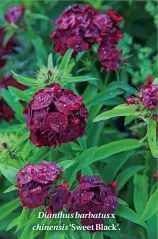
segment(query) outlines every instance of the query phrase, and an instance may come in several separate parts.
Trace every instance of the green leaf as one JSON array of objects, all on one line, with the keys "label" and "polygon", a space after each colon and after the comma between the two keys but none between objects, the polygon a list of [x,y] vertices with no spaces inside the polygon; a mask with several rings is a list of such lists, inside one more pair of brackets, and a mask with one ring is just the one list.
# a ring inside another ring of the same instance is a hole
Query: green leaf
[{"label": "green leaf", "polygon": [[31,13],[31,17],[36,20],[37,19],[46,20],[47,21],[51,21],[51,19],[44,15],[37,13]]},{"label": "green leaf", "polygon": [[15,77],[18,82],[24,85],[29,86],[37,86],[38,84],[38,83],[35,79],[27,78],[23,76],[21,76],[12,71],[11,71]]},{"label": "green leaf", "polygon": [[156,128],[157,122],[153,120],[150,120],[147,125],[148,140],[150,149],[153,156],[153,157],[158,158],[158,149],[156,137]]},{"label": "green leaf", "polygon": [[59,165],[59,166],[66,170],[68,168],[73,165],[75,161],[73,160],[65,160],[57,164]]},{"label": "green leaf", "polygon": [[85,239],[86,238],[87,239],[91,239],[91,233],[88,232],[90,231],[81,230],[79,231],[75,231],[78,235],[78,237],[76,237],[74,236],[75,239],[78,239],[76,238],[81,239],[79,238]]},{"label": "green leaf", "polygon": [[31,157],[28,159],[28,162],[31,163],[38,163],[42,161],[47,155],[50,151],[48,148],[49,147],[45,147],[41,148],[37,148],[36,150],[36,153]]},{"label": "green leaf", "polygon": [[147,203],[143,213],[140,219],[140,221],[146,221],[150,219],[158,210],[158,188],[152,195],[149,199],[149,201]]},{"label": "green leaf", "polygon": [[87,148],[85,137],[79,137],[77,140],[80,145],[80,147],[84,150],[88,149]]},{"label": "green leaf", "polygon": [[93,233],[92,238],[93,239],[104,239],[103,232],[102,231],[98,231],[98,232]]},{"label": "green leaf", "polygon": [[8,193],[19,189],[13,185],[11,186],[2,193]]},{"label": "green leaf", "polygon": [[11,29],[5,33],[3,41],[3,47],[5,47],[10,39],[14,34],[14,33]]},{"label": "green leaf", "polygon": [[144,175],[136,174],[134,177],[134,204],[136,212],[140,215],[142,215],[143,212],[147,203],[148,199],[148,179],[146,175]]},{"label": "green leaf", "polygon": [[11,220],[11,224],[10,222],[6,229],[6,231],[9,231],[10,230],[17,225],[18,225],[19,220],[20,216],[19,216],[16,218],[12,221]]},{"label": "green leaf", "polygon": [[[65,234],[64,236],[64,232],[58,231],[53,231],[53,239],[66,239]],[[45,238],[48,239],[52,239],[52,231],[46,231],[46,233]]]},{"label": "green leaf", "polygon": [[62,80],[63,84],[72,83],[83,82],[88,81],[92,81],[99,80],[93,77],[87,76],[77,76],[75,77],[69,77],[65,79]]},{"label": "green leaf", "polygon": [[31,101],[32,97],[25,93],[25,91],[23,91],[11,86],[8,86],[9,91],[12,95],[17,97],[19,99],[25,102],[29,103]]},{"label": "green leaf", "polygon": [[[113,181],[116,175],[122,166],[129,158],[129,157],[135,153],[135,151],[129,151],[125,152],[121,154],[117,155],[109,161],[109,162],[104,168],[104,170],[105,180],[110,183],[111,182]],[[109,173],[110,171],[110,175]]]},{"label": "green leaf", "polygon": [[48,57],[48,61],[47,65],[48,69],[51,69],[49,70],[53,69],[53,57],[51,52]]},{"label": "green leaf", "polygon": [[84,168],[91,164],[99,160],[105,159],[105,158],[120,152],[123,152],[129,150],[138,148],[142,146],[142,144],[140,144],[138,140],[132,139],[125,139],[127,140],[122,140],[110,143],[107,144],[99,147],[98,148],[94,147],[87,150],[82,153],[73,160],[73,164],[71,161],[70,164],[71,166],[66,170],[65,175],[65,180],[69,180],[69,184],[71,185],[74,180],[76,176],[76,174],[79,170]]},{"label": "green leaf", "polygon": [[20,199],[18,198],[13,200],[12,200],[8,203],[5,204],[1,206],[0,211],[0,216],[1,214],[0,218],[0,222],[1,221],[9,215],[20,206]]},{"label": "green leaf", "polygon": [[120,183],[119,184],[117,188],[117,191],[121,190],[123,187],[131,177],[141,170],[145,168],[145,166],[137,165],[133,166],[132,166],[128,168],[127,168],[120,173],[119,174],[116,178],[116,181]]},{"label": "green leaf", "polygon": [[19,220],[18,227],[17,225],[17,230],[15,231],[17,231],[25,225],[26,225],[28,221],[29,209],[25,207],[22,209],[22,210]]},{"label": "green leaf", "polygon": [[148,226],[148,232],[147,230],[148,235],[148,239],[150,239],[157,238],[158,232],[157,221],[158,223],[158,213],[155,214],[146,222]]},{"label": "green leaf", "polygon": [[158,78],[155,78],[153,82],[154,84],[158,84]]},{"label": "green leaf", "polygon": [[115,154],[118,153],[142,147],[143,145],[138,140],[132,139],[127,139],[123,140],[115,141],[114,142],[103,145],[97,148],[97,150],[93,159],[90,163],[95,162],[99,160],[105,159],[105,158]]},{"label": "green leaf", "polygon": [[126,83],[119,81],[121,82],[115,81],[111,83],[110,83],[108,87],[112,89],[114,92],[116,89],[120,89],[125,91],[126,92],[130,93],[132,95],[136,94],[136,90],[130,85]]},{"label": "green leaf", "polygon": [[130,116],[126,116],[124,122],[125,127],[126,126],[132,122],[135,118],[135,116],[131,115]]},{"label": "green leaf", "polygon": [[14,168],[13,167],[2,164],[0,164],[0,170],[3,175],[13,184],[15,184],[16,180],[15,181],[15,177],[18,171],[18,169]]},{"label": "green leaf", "polygon": [[118,89],[114,91],[110,89],[105,89],[107,90],[100,92],[102,93],[98,93],[96,97],[95,97],[85,105],[90,106],[97,104],[102,104],[100,103],[105,104],[106,104],[106,101],[110,99],[114,98],[118,95],[122,94],[122,91]]},{"label": "green leaf", "polygon": [[33,44],[36,53],[37,63],[36,63],[40,68],[42,64],[43,65],[47,56],[46,54],[46,50],[44,46],[43,48],[44,42],[43,44],[43,39],[40,37],[39,36],[37,33],[35,36],[31,41],[32,41],[32,46]]},{"label": "green leaf", "polygon": [[116,211],[116,215],[117,215],[126,219],[127,219],[127,220],[140,225],[146,228],[147,228],[146,224],[144,222],[140,222],[140,218],[138,214],[136,214],[133,210],[128,207],[124,205],[119,205]]},{"label": "green leaf", "polygon": [[73,165],[71,165],[66,171],[65,169],[64,178],[66,182],[67,180],[70,186],[70,188],[72,184],[76,177],[77,172],[82,169],[86,167],[87,165],[91,164],[91,161],[93,161],[93,158],[96,151],[97,147],[94,147],[86,150],[74,159],[74,161]]},{"label": "green leaf", "polygon": [[119,201],[119,205],[123,205],[128,206],[127,202],[126,202],[123,200],[119,198],[118,197]]},{"label": "green leaf", "polygon": [[38,215],[36,213],[28,222],[23,231],[22,232],[21,237],[20,235],[19,239],[29,239],[27,238],[31,239],[35,238],[33,236],[33,232],[32,228],[35,224],[36,226],[36,223]]},{"label": "green leaf", "polygon": [[70,61],[71,57],[72,54],[74,50],[73,49],[69,49],[69,51],[68,49],[65,55],[64,55],[59,66],[59,69],[63,71],[66,70],[67,67]]},{"label": "green leaf", "polygon": [[23,126],[22,124],[14,124],[16,125],[11,125],[6,127],[0,128],[0,133],[2,133],[7,132],[5,133],[9,132],[8,133],[21,131]]},{"label": "green leaf", "polygon": [[88,166],[84,168],[81,170],[81,173],[82,175],[93,176],[94,174],[90,166]]},{"label": "green leaf", "polygon": [[109,111],[107,111],[103,113],[102,113],[96,117],[93,121],[94,122],[100,121],[102,120],[106,120],[114,117],[123,116],[129,116],[135,114],[133,115],[138,115],[138,112],[137,114],[136,109],[139,107],[135,105],[129,105],[123,104],[121,105],[120,105]]},{"label": "green leaf", "polygon": [[87,103],[90,101],[97,95],[98,89],[94,86],[90,84],[89,83],[85,90],[83,94],[84,103],[86,104],[87,107]]},{"label": "green leaf", "polygon": [[16,113],[15,116],[17,119],[18,120],[22,122],[23,122],[24,118],[23,111],[24,107],[14,98],[16,97],[14,97],[10,94],[8,90],[4,89],[2,89],[1,92],[1,94],[3,98],[7,103],[15,112]]}]

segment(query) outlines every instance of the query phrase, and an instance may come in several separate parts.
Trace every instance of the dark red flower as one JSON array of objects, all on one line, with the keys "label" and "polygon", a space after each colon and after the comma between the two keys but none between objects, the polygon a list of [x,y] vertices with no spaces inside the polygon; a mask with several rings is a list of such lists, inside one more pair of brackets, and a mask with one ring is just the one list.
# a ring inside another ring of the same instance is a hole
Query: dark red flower
[{"label": "dark red flower", "polygon": [[14,23],[18,22],[24,13],[25,11],[25,6],[14,6],[9,8],[8,7],[7,13],[5,15],[5,20],[9,23]]},{"label": "dark red flower", "polygon": [[4,28],[0,27],[0,68],[4,67],[6,63],[6,61],[8,57],[8,55],[9,55],[15,52],[15,47],[19,45],[19,43],[16,39],[15,36],[10,37],[10,38],[5,46],[3,45],[4,37],[6,33],[6,30]]},{"label": "dark red flower", "polygon": [[29,183],[29,184],[23,186],[20,190],[20,197],[22,201],[23,206],[25,206],[29,208],[35,208],[40,207],[43,203],[50,190],[51,185],[44,185],[42,186],[39,184],[34,185],[33,183]]},{"label": "dark red flower", "polygon": [[158,102],[158,84],[154,84],[151,76],[148,76],[147,79],[146,84],[143,85],[138,93],[135,98],[130,97],[126,99],[126,103],[129,105],[132,104],[136,104],[139,106],[140,104],[140,107],[141,111],[145,111],[143,113],[147,118],[151,118],[156,121],[158,120],[157,112]]},{"label": "dark red flower", "polygon": [[158,105],[158,85],[153,83],[152,82],[152,78],[150,75],[147,79],[147,83],[146,84],[142,86],[140,94],[141,95],[140,98],[141,103],[146,107],[152,109],[150,110],[154,110]]},{"label": "dark red flower", "polygon": [[92,47],[93,44],[100,42],[101,44],[98,50],[98,56],[104,68],[108,71],[112,71],[118,69],[121,61],[120,58],[123,51],[115,49],[118,42],[123,36],[117,24],[119,22],[124,18],[115,13],[111,10],[108,11],[109,16],[101,13],[97,10],[89,5],[82,5],[84,6],[76,5],[71,5],[69,9],[62,13],[59,17],[55,22],[58,28],[54,30],[51,35],[51,38],[54,43],[54,50],[62,55],[64,55],[69,48],[73,48],[74,50],[72,57],[76,56],[78,52],[82,51],[87,50]]},{"label": "dark red flower", "polygon": [[103,67],[108,71],[114,71],[118,69],[120,65],[121,61],[122,50],[118,50],[116,49],[116,45],[112,43],[109,39],[109,38],[103,40],[98,49],[98,57],[101,62]]},{"label": "dark red flower", "polygon": [[[9,75],[11,76],[3,76],[1,81],[0,82],[0,90],[3,89],[7,89],[8,86],[12,86],[19,89],[23,90],[27,89],[25,88],[27,87],[19,83],[15,80],[13,76]],[[14,112],[6,102],[2,99],[0,99],[0,120],[4,119],[8,121],[14,118]]]},{"label": "dark red flower", "polygon": [[[114,213],[118,204],[118,199],[115,194],[115,190],[116,184],[111,184],[105,185],[103,181],[102,182],[99,176],[80,176],[79,179],[79,184],[74,191],[71,192],[67,204],[67,210],[70,212],[77,212],[82,214],[86,214],[90,212],[93,214],[101,213],[105,214],[109,214]],[[91,225],[91,219],[88,218],[88,219],[80,221],[84,224],[88,226],[88,220],[89,220],[89,225]],[[98,223],[98,222],[94,220],[92,224]],[[101,225],[102,224],[102,220],[100,220]]]},{"label": "dark red flower", "polygon": [[153,176],[155,179],[158,179],[158,171],[154,173]]},{"label": "dark red flower", "polygon": [[69,195],[69,192],[67,188],[65,188],[59,187],[55,189],[51,197],[50,202],[50,207],[53,213],[59,212],[59,211],[63,209],[64,205],[67,203]]},{"label": "dark red flower", "polygon": [[23,205],[24,205],[29,208],[35,208],[41,206],[49,192],[51,188],[52,183],[55,183],[58,179],[58,178],[62,176],[62,170],[57,164],[52,162],[42,161],[42,163],[40,164],[29,164],[27,165],[18,172],[15,178],[18,180],[18,186],[20,189],[20,197],[22,201]]},{"label": "dark red flower", "polygon": [[29,164],[25,165],[25,167],[20,170],[19,171],[16,176],[16,178],[20,184],[21,186],[28,183],[32,181],[43,184],[47,184],[50,182],[51,182],[55,181],[62,172],[62,170],[56,163],[52,162],[42,161],[42,163],[40,164]]},{"label": "dark red flower", "polygon": [[82,97],[76,95],[70,90],[62,89],[59,84],[53,82],[53,84],[44,89],[41,90],[36,93],[26,109],[24,110],[24,114],[26,114],[26,118],[27,126],[30,130],[30,139],[37,147],[44,146],[55,147],[60,144],[69,142],[74,141],[79,137],[83,136],[84,132],[85,124],[86,126],[85,120],[88,116],[88,112],[83,103],[82,102]]}]

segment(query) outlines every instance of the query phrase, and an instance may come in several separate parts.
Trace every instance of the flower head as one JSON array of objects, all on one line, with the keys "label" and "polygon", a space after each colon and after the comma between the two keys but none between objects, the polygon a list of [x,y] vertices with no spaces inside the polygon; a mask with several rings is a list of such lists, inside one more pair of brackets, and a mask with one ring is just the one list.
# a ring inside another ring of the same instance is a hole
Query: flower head
[{"label": "flower head", "polygon": [[72,57],[76,57],[77,53],[91,48],[93,44],[99,42],[100,44],[98,51],[98,57],[102,64],[104,68],[108,71],[112,71],[118,69],[121,61],[120,59],[121,57],[122,51],[116,49],[119,39],[123,37],[117,24],[123,20],[123,18],[111,10],[108,11],[108,14],[101,13],[96,9],[87,4],[82,6],[76,4],[71,6],[64,12],[63,12],[55,22],[57,28],[51,33],[51,38],[54,43],[54,48],[56,52],[60,52],[61,55],[64,55],[69,48],[73,48],[74,50]]},{"label": "flower head", "polygon": [[42,161],[42,163],[40,164],[28,164],[18,172],[15,178],[18,180],[18,186],[20,189],[20,197],[22,201],[23,205],[24,205],[29,208],[35,208],[41,206],[50,191],[52,184],[56,182],[62,175],[62,170],[57,164],[52,162]]},{"label": "flower head", "polygon": [[30,140],[38,147],[43,146],[47,146],[55,148],[58,145],[69,142],[74,141],[79,137],[83,136],[84,132],[85,124],[86,126],[85,120],[88,116],[87,110],[82,102],[82,97],[76,95],[70,90],[62,89],[59,84],[54,83],[46,88],[39,91],[34,95],[32,100],[24,111],[24,114],[26,114],[26,118],[27,126],[30,130]]},{"label": "flower head", "polygon": [[141,87],[140,91],[135,98],[131,97],[126,99],[126,103],[129,105],[133,104],[137,104],[141,109],[143,112],[144,110],[144,116],[146,117],[150,117],[154,120],[157,121],[158,117],[157,116],[158,98],[158,84],[153,83],[152,77],[150,76],[148,76],[146,84],[145,84]]},{"label": "flower head", "polygon": [[5,20],[9,23],[14,23],[18,22],[24,13],[25,11],[25,7],[23,6],[15,6],[8,8],[7,13],[5,15]]},{"label": "flower head", "polygon": [[[118,204],[118,200],[115,194],[115,190],[116,184],[115,185],[111,184],[106,185],[100,178],[99,176],[82,176],[80,177],[79,178],[79,184],[74,191],[72,191],[68,200],[67,206],[67,210],[70,212],[77,212],[83,214],[87,214],[90,212],[93,214],[99,213],[108,214],[114,213]],[[85,220],[80,221],[87,226],[88,222],[90,226],[91,222],[92,221],[88,221],[89,219]],[[98,222],[94,220],[92,224],[97,224]],[[99,224],[103,223],[101,219]]]},{"label": "flower head", "polygon": [[150,76],[147,78],[147,82],[146,84],[142,86],[140,94],[140,100],[143,105],[147,108],[150,108],[151,110],[155,109],[158,105],[158,85],[153,83],[152,84],[152,80]]}]

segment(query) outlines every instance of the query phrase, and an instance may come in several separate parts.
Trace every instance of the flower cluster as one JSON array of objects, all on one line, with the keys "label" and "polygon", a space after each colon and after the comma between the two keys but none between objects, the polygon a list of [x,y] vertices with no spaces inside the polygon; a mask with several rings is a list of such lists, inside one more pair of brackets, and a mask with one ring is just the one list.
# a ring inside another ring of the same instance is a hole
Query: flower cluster
[{"label": "flower cluster", "polygon": [[82,102],[82,97],[74,94],[73,91],[64,89],[60,87],[59,83],[53,83],[46,88],[38,91],[33,97],[27,108],[24,110],[24,114],[26,114],[26,118],[27,126],[30,130],[30,139],[37,147],[46,146],[55,148],[57,145],[60,146],[60,144],[69,142],[74,141],[79,137],[84,136],[84,129],[86,124],[85,120],[88,116],[87,110]]},{"label": "flower cluster", "polygon": [[146,84],[142,86],[141,91],[141,96],[140,100],[141,102],[145,107],[151,109],[149,110],[154,110],[158,105],[158,86],[157,84],[153,84],[152,81],[152,79],[150,75],[147,80],[147,83]]},{"label": "flower cluster", "polygon": [[145,108],[146,110],[150,111],[153,118],[153,119],[157,121],[158,117],[156,110],[158,106],[158,84],[154,84],[151,76],[148,76],[146,84],[145,84],[142,86],[140,91],[137,97],[133,98],[131,97],[126,99],[126,103],[130,105],[131,104],[139,104]]},{"label": "flower cluster", "polygon": [[42,205],[44,201],[48,195],[50,191],[52,184],[56,184],[55,183],[58,179],[62,177],[62,170],[57,164],[52,162],[42,161],[42,163],[40,164],[28,164],[17,173],[16,178],[19,181],[16,185],[16,187],[20,188],[20,197],[22,201],[22,206],[25,206],[29,208],[36,208]]},{"label": "flower cluster", "polygon": [[[105,185],[103,181],[102,182],[99,176],[82,176],[80,177],[79,178],[79,184],[77,188],[73,191],[71,192],[67,205],[67,210],[70,212],[77,212],[83,214],[87,214],[90,212],[93,214],[97,214],[101,213],[106,214],[110,214],[114,213],[118,204],[118,199],[115,194],[115,191],[116,183],[112,184]],[[103,220],[99,218],[95,219],[85,218],[87,219],[82,219],[81,222],[84,225],[88,225],[103,224]]]},{"label": "flower cluster", "polygon": [[6,32],[4,28],[0,27],[0,68],[1,68],[5,66],[8,55],[12,54],[12,53],[16,52],[15,49],[15,47],[19,45],[18,41],[16,40],[15,36],[10,37],[10,38],[5,46],[4,45],[3,43],[5,34],[6,34]]},{"label": "flower cluster", "polygon": [[8,8],[8,10],[6,14],[5,15],[5,20],[9,23],[14,23],[18,22],[24,13],[25,11],[25,6],[15,6]]},{"label": "flower cluster", "polygon": [[[82,176],[78,177],[79,184],[71,193],[68,189],[69,185],[67,184],[62,184],[57,186],[57,182],[62,176],[62,170],[56,163],[52,162],[43,161],[39,164],[28,164],[23,168],[19,171],[15,177],[19,181],[15,186],[20,189],[20,197],[22,202],[22,206],[25,206],[29,208],[36,208],[45,205],[47,214],[51,214],[56,213],[60,211],[64,208],[69,212],[73,213],[77,212],[81,214],[90,214],[88,213],[97,214],[101,213],[104,214],[113,214],[115,211],[118,204],[118,199],[115,193],[115,189],[117,186],[117,182],[112,183],[107,185],[101,180],[99,176]],[[100,218],[85,218],[80,221],[84,225],[90,225],[103,224],[103,220]]]},{"label": "flower cluster", "polygon": [[[3,89],[7,89],[8,86],[12,86],[19,89],[24,90],[27,88],[23,85],[19,83],[15,80],[13,76],[9,75],[11,76],[3,76],[1,81],[0,82],[0,90]],[[10,107],[4,100],[0,98],[0,120],[4,119],[8,121],[14,118],[14,112]]]},{"label": "flower cluster", "polygon": [[117,50],[116,47],[119,41],[123,36],[118,25],[118,23],[122,21],[123,17],[115,13],[111,10],[108,10],[106,14],[101,13],[97,10],[89,5],[82,5],[84,6],[76,5],[72,5],[63,13],[61,15],[55,22],[58,28],[51,33],[51,38],[54,43],[54,50],[62,55],[64,55],[69,48],[73,48],[74,50],[72,57],[76,56],[78,52],[90,49],[95,43],[99,42],[98,57],[102,64],[104,68],[108,71],[112,71],[118,69],[121,61],[122,50]]}]

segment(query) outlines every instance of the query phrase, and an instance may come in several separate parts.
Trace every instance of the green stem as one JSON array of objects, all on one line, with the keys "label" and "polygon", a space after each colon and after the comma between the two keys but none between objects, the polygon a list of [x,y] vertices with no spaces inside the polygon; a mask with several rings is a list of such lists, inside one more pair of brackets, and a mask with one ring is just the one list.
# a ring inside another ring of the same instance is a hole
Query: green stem
[{"label": "green stem", "polygon": [[111,72],[107,72],[104,83],[104,89],[106,89],[108,85],[109,80],[111,75]]},{"label": "green stem", "polygon": [[100,85],[98,85],[100,90],[103,90],[104,86],[104,85],[101,78],[100,74],[96,66],[94,64],[92,67],[92,70],[97,79],[99,79],[99,80],[98,84]]}]

